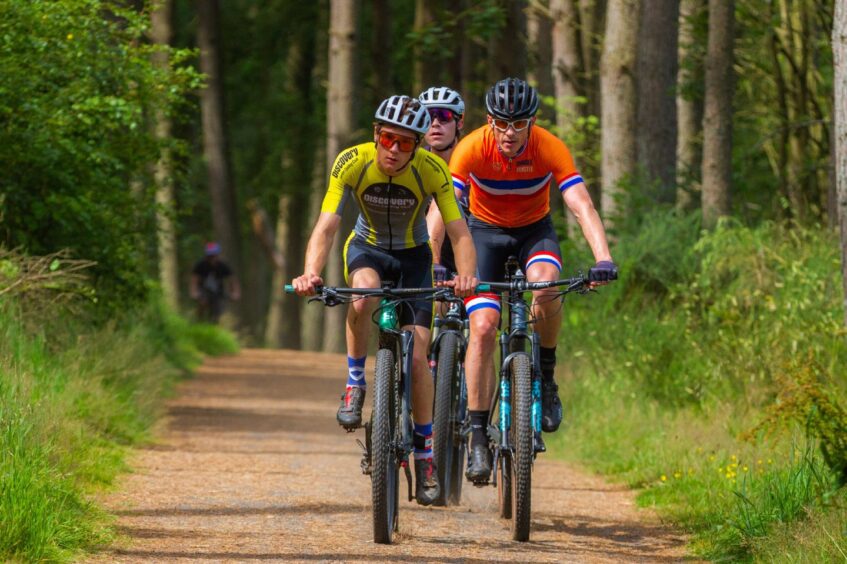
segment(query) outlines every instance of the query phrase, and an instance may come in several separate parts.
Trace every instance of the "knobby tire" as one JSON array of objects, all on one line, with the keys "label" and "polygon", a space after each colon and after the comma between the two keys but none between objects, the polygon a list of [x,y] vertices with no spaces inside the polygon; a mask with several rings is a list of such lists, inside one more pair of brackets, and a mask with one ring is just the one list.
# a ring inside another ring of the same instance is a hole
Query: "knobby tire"
[{"label": "knobby tire", "polygon": [[453,460],[455,456],[453,423],[452,418],[454,412],[453,405],[458,402],[458,397],[454,403],[454,383],[458,377],[458,336],[448,332],[441,337],[438,350],[433,421],[433,457],[438,477],[441,487],[441,495],[434,505],[447,505],[452,485],[452,474]]},{"label": "knobby tire", "polygon": [[527,541],[530,535],[531,517],[531,478],[533,454],[532,400],[531,361],[527,354],[521,353],[512,357],[510,369],[512,376],[512,423],[510,439],[514,454],[512,464],[513,491],[511,532],[514,541]]},{"label": "knobby tire", "polygon": [[390,348],[378,349],[376,357],[373,408],[371,417],[372,449],[372,497],[374,542],[382,544],[390,544],[396,527],[399,487],[399,469],[395,446],[396,422],[397,405],[396,401],[398,380],[395,376],[396,363],[394,353]]}]

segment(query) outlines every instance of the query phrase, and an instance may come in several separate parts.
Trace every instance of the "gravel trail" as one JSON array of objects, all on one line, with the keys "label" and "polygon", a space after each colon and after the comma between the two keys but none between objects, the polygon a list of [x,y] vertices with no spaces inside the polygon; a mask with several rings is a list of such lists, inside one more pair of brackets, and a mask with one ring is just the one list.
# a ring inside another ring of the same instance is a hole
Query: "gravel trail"
[{"label": "gravel trail", "polygon": [[[498,519],[495,488],[475,488],[466,483],[460,507],[424,508],[400,498],[400,530],[390,547],[372,543],[369,479],[359,470],[360,452],[354,438],[364,439],[364,431],[346,435],[335,423],[335,412],[347,370],[343,355],[249,349],[236,356],[208,360],[193,379],[182,384],[171,401],[156,444],[141,449],[131,463],[135,468],[104,501],[117,516],[122,538],[107,551],[88,558],[88,562],[422,562],[677,562],[686,560],[683,536],[661,525],[649,512],[635,509],[634,493],[541,455],[533,473],[533,517],[531,542],[511,542],[508,522]],[[372,375],[372,354],[368,361],[368,375]],[[401,496],[407,495],[402,474]]]}]

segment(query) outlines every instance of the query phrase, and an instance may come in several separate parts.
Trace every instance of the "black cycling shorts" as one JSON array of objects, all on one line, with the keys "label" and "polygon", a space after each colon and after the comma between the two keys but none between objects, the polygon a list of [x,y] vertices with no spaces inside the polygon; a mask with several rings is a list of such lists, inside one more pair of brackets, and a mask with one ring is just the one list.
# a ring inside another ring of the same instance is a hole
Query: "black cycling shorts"
[{"label": "black cycling shorts", "polygon": [[560,272],[562,268],[561,253],[556,232],[549,214],[542,219],[530,225],[514,228],[493,225],[471,216],[468,222],[473,241],[476,249],[479,279],[486,282],[503,282],[506,276],[505,263],[509,256],[516,256],[525,274],[528,267],[537,262],[545,262],[555,265]]},{"label": "black cycling shorts", "polygon": [[[349,274],[360,268],[366,267],[374,269],[382,282],[391,281],[398,288],[433,288],[432,253],[428,243],[408,249],[389,250],[366,243],[363,238],[354,233],[348,239],[344,249],[345,271],[345,279],[349,284]],[[398,308],[400,325],[413,325],[431,328],[433,316],[433,301],[426,299],[403,302]]]}]

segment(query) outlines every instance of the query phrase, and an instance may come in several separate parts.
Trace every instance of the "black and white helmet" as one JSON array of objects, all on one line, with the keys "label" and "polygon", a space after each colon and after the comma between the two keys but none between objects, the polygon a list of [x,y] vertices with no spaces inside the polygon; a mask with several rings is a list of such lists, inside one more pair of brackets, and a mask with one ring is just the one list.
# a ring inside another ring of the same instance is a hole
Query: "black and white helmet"
[{"label": "black and white helmet", "polygon": [[465,104],[460,94],[454,90],[443,86],[441,87],[431,87],[421,93],[418,98],[422,104],[428,108],[445,108],[451,110],[458,116],[462,116],[465,111]]},{"label": "black and white helmet", "polygon": [[495,83],[489,90],[486,96],[486,107],[489,114],[496,118],[511,120],[534,117],[538,109],[539,102],[536,90],[525,81],[517,78],[505,78]]},{"label": "black and white helmet", "polygon": [[421,135],[425,135],[431,124],[431,119],[426,108],[419,100],[403,95],[394,95],[384,100],[379,106],[375,113],[374,118],[377,123],[395,125],[415,132]]}]

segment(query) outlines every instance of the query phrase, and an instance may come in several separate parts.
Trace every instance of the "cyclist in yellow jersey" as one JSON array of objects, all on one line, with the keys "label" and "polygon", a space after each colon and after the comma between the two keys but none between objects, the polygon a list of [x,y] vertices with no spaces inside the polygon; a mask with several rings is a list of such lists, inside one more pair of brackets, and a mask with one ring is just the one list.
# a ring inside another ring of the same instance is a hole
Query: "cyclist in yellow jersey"
[{"label": "cyclist in yellow jersey", "polygon": [[[457,276],[450,283],[459,296],[469,296],[477,286],[475,249],[456,202],[450,174],[443,160],[418,146],[430,125],[430,116],[418,100],[405,96],[392,96],[381,103],[375,114],[374,141],[349,148],[339,154],[330,172],[329,184],[319,217],[307,247],[304,273],[292,282],[299,295],[312,295],[323,281],[320,276],[339,225],[343,208],[350,197],[355,198],[360,210],[358,221],[344,248],[345,278],[351,288],[380,288],[383,280],[391,280],[400,287],[432,287],[432,258],[425,218],[430,201],[434,198],[444,219],[447,233],[456,251]],[[416,486],[416,500],[423,505],[429,505],[440,496],[440,488],[432,461],[432,420],[433,384],[427,361],[426,347],[414,348],[412,384]],[[347,429],[359,427],[366,389],[364,370],[371,316],[376,299],[354,301],[348,309],[347,324],[348,381],[337,415],[338,422]],[[429,343],[432,318],[432,304],[424,299],[400,310],[400,322],[403,329],[413,331],[417,343]]]}]

